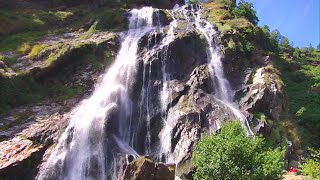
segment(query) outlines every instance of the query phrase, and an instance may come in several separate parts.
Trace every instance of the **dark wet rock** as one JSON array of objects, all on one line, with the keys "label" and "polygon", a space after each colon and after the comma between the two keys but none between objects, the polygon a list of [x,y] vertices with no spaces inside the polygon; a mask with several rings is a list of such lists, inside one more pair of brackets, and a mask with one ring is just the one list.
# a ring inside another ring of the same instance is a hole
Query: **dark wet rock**
[{"label": "dark wet rock", "polygon": [[287,111],[286,97],[282,90],[277,84],[278,79],[275,78],[276,74],[268,74],[265,68],[259,68],[254,72],[253,83],[246,86],[241,90],[237,92],[237,96],[240,97],[239,103],[243,111],[247,111],[251,113],[260,112],[264,113],[268,116],[275,120],[279,120],[281,116]]},{"label": "dark wet rock", "polygon": [[191,152],[188,156],[184,156],[186,157],[179,163],[178,164],[176,170],[176,176],[180,177],[181,180],[191,180],[193,179],[192,175],[194,171],[194,167],[191,160]]},{"label": "dark wet rock", "polygon": [[169,25],[172,20],[172,18],[168,10],[160,9],[156,11],[155,12],[153,15],[153,20],[154,20],[153,24],[157,26],[163,26],[161,27]]},{"label": "dark wet rock", "polygon": [[148,157],[141,157],[127,165],[123,175],[120,180],[142,180],[146,179],[163,180],[174,180],[175,176],[175,165],[173,164],[168,164],[158,163],[152,160]]},{"label": "dark wet rock", "polygon": [[5,63],[1,60],[0,61],[0,69],[2,69],[6,68],[6,67]]}]

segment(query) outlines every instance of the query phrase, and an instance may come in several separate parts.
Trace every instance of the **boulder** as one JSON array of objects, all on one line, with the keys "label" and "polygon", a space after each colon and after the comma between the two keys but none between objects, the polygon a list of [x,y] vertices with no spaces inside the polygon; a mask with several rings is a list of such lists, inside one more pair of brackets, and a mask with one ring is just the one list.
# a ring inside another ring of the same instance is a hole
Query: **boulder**
[{"label": "boulder", "polygon": [[143,180],[147,179],[160,180],[174,180],[175,178],[175,166],[174,164],[170,164],[158,163],[152,160],[148,157],[143,156],[137,159],[132,162],[126,166],[123,176],[122,175],[121,180]]}]

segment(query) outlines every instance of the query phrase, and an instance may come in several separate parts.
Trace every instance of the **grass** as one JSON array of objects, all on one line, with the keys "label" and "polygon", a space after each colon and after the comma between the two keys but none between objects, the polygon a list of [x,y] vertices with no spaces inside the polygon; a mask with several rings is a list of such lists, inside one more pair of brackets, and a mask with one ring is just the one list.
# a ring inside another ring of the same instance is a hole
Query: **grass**
[{"label": "grass", "polygon": [[5,112],[9,109],[14,106],[21,105],[23,104],[36,102],[43,98],[45,94],[45,92],[43,88],[40,84],[33,80],[33,79],[21,76],[17,76],[13,77],[0,77],[0,85],[1,83],[0,90],[0,114]]},{"label": "grass", "polygon": [[15,54],[15,56],[9,57],[5,57],[3,61],[4,61],[6,65],[10,67],[11,66],[17,63],[18,62],[18,58]]},{"label": "grass", "polygon": [[17,52],[20,54],[25,54],[29,52],[30,50],[31,52],[32,46],[30,43],[26,42],[27,43],[23,43],[18,47]]},{"label": "grass", "polygon": [[270,64],[268,65],[264,68],[265,72],[265,76],[264,79],[266,83],[267,86],[269,87],[271,83],[271,74],[272,76],[274,81],[277,89],[278,91],[282,92],[284,84],[280,77],[281,75],[280,71],[273,66],[273,65]]},{"label": "grass", "polygon": [[20,51],[24,49],[21,47],[25,45],[23,44],[29,43],[29,44],[42,37],[47,34],[46,33],[45,31],[29,31],[27,32],[22,32],[12,35],[8,36],[4,36],[0,37],[0,52],[15,51]]},{"label": "grass", "polygon": [[[102,62],[98,61],[94,53],[95,50],[93,44],[80,43],[82,44],[74,44],[72,49],[64,44],[57,44],[52,47],[49,46],[45,48],[48,49],[53,48],[52,52],[47,60],[49,65],[58,60],[68,60],[73,61],[62,68],[54,68],[55,73],[54,77],[47,77],[51,82],[44,82],[36,80],[24,73],[18,74],[20,75],[10,77],[4,76],[0,76],[0,114],[7,112],[11,109],[21,105],[40,102],[47,98],[54,100],[54,101],[61,102],[83,93],[85,89],[85,87],[81,85],[70,84],[66,83],[66,79],[74,76],[75,69],[83,64],[91,64],[95,70],[102,70],[105,64],[109,63],[111,58],[111,54],[108,50],[104,52],[104,58]],[[35,45],[33,49],[34,53],[30,52],[30,54],[38,54],[41,50],[44,51],[42,45]],[[9,61],[6,57],[4,61]],[[17,61],[13,57],[13,61]]]},{"label": "grass", "polygon": [[227,5],[219,1],[213,1],[215,2],[207,3],[203,4],[204,7],[208,10],[206,14],[206,15],[208,18],[208,20],[214,23],[224,22],[224,20],[230,19],[232,18],[231,14],[227,9]]},{"label": "grass", "polygon": [[61,24],[61,23],[65,22],[73,16],[73,12],[63,11],[46,11],[38,9],[19,9],[15,10],[10,10],[12,11],[2,10],[0,12],[0,24],[1,26],[0,31],[0,35],[8,35],[24,31],[34,31],[46,29],[49,29],[53,27],[57,24]]},{"label": "grass", "polygon": [[233,57],[238,56],[246,57],[246,58],[250,57],[255,50],[255,44],[256,34],[258,30],[252,23],[245,18],[239,17],[241,18],[237,18],[232,14],[232,9],[228,3],[230,1],[218,0],[213,2],[204,4],[206,11],[205,15],[209,21],[216,25],[219,31],[222,42],[223,47],[221,48],[222,54],[230,54],[231,52]]},{"label": "grass", "polygon": [[[94,9],[83,6],[79,6],[63,11],[45,11],[37,9],[19,10],[8,11],[0,10],[0,52],[16,51],[21,54],[29,53],[31,45],[37,40],[49,34],[57,34],[76,31],[82,29],[90,33],[98,31],[121,31],[125,29],[126,19],[123,15],[125,11],[124,9],[103,7]],[[95,21],[96,23],[94,27],[91,26]],[[90,27],[85,27],[87,23]]]},{"label": "grass", "polygon": [[49,65],[53,64],[53,63],[67,54],[69,49],[68,47],[62,44],[59,44],[57,48],[58,49],[56,49],[50,53],[50,55],[48,57],[47,61]]},{"label": "grass", "polygon": [[84,92],[84,87],[79,85],[75,86],[69,86],[60,82],[58,82],[53,86],[48,89],[48,94],[54,95],[55,96],[54,100],[58,102],[62,102],[71,98],[71,97],[75,97],[75,96],[80,94]]},{"label": "grass", "polygon": [[[37,44],[33,46],[30,53],[28,54],[28,58],[33,59],[37,57],[38,57],[38,56],[41,52],[42,51],[49,45],[39,44]],[[22,49],[25,50],[25,48]]]}]

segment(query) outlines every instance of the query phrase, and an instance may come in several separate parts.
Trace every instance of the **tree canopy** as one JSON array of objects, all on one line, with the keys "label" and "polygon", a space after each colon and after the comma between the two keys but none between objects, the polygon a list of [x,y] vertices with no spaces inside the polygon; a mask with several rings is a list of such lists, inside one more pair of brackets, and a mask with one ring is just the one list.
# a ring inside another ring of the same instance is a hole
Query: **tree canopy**
[{"label": "tree canopy", "polygon": [[194,176],[195,179],[215,179],[219,180],[226,179],[260,179],[280,179],[282,175],[282,169],[284,164],[283,160],[284,153],[278,148],[274,150],[270,149],[265,143],[263,138],[259,136],[253,137],[247,137],[245,131],[242,127],[240,122],[236,121],[231,123],[225,124],[222,128],[221,132],[217,135],[213,135],[205,136],[197,145],[196,150],[193,154],[193,162],[196,169]]},{"label": "tree canopy", "polygon": [[257,25],[257,24],[259,21],[258,17],[256,16],[256,12],[253,8],[253,4],[245,1],[244,0],[240,0],[239,4],[238,5],[233,11],[233,12],[236,17],[244,17],[248,19],[249,21],[255,25]]}]

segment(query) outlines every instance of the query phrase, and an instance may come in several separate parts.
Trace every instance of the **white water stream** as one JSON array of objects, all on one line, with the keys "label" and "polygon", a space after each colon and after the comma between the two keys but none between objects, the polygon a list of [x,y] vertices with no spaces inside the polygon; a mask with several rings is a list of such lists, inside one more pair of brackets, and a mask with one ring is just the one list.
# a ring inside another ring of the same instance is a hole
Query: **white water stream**
[{"label": "white water stream", "polygon": [[[195,6],[196,10],[193,5],[191,8],[191,13],[194,19],[195,24],[198,31],[199,31],[204,35],[207,42],[207,54],[209,61],[210,66],[209,67],[213,81],[214,79],[215,85],[215,97],[219,99],[222,103],[226,105],[241,122],[244,128],[246,129],[247,135],[254,135],[250,128],[249,124],[245,116],[241,112],[233,101],[235,92],[232,89],[230,85],[228,80],[224,76],[224,70],[219,52],[219,48],[215,42],[214,38],[217,33],[214,28],[212,24],[208,21],[202,18],[202,14],[201,11],[200,6]],[[186,15],[186,5],[185,8],[182,8],[183,14]],[[186,19],[190,19],[187,16]]]},{"label": "white water stream", "polygon": [[112,111],[120,111],[118,121],[116,126],[118,129],[114,133],[114,139],[123,151],[137,155],[137,153],[129,146],[131,139],[130,135],[131,123],[132,104],[128,94],[129,87],[134,81],[134,75],[136,72],[136,64],[138,44],[139,39],[154,28],[152,25],[153,21],[153,16],[154,8],[146,7],[139,10],[135,9],[131,10],[131,16],[129,19],[129,30],[124,39],[120,50],[114,63],[106,72],[103,76],[101,81],[96,87],[94,92],[89,98],[84,100],[73,110],[69,125],[56,146],[45,165],[41,169],[37,179],[65,179],[69,180],[106,179],[106,163],[105,152],[106,148],[105,139],[105,121]]}]

